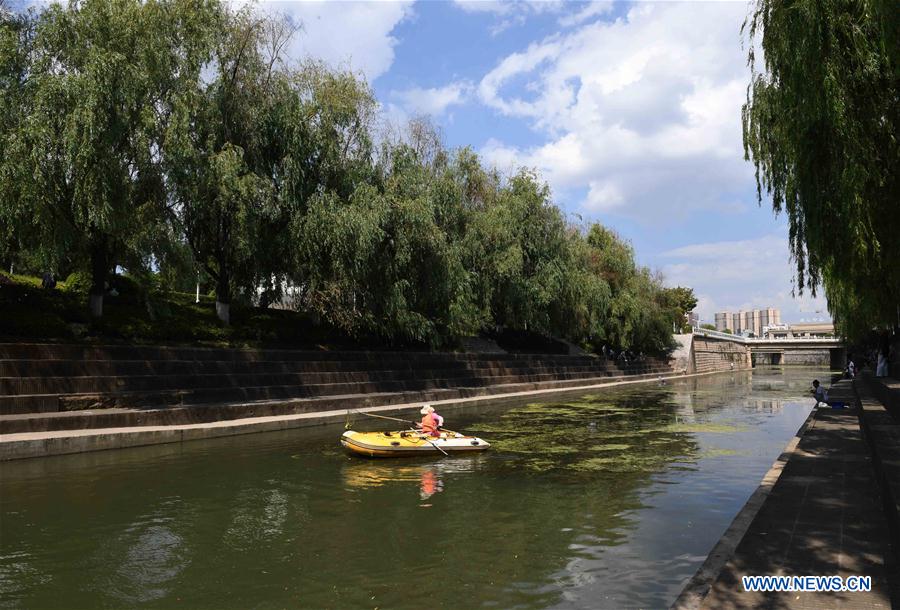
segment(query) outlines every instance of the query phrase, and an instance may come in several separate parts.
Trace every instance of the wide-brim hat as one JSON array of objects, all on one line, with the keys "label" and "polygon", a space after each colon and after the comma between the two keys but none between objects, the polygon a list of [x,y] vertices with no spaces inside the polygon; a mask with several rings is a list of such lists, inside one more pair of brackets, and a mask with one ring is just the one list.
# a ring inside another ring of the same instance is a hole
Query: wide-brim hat
[{"label": "wide-brim hat", "polygon": [[420,413],[423,415],[434,412],[434,410],[432,406],[426,404],[421,408]]}]

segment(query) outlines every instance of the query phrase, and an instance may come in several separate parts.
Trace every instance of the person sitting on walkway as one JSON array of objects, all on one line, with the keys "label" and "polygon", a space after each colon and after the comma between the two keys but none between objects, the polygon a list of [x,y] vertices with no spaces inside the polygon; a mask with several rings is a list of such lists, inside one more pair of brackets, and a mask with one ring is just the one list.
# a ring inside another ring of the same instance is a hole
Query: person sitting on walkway
[{"label": "person sitting on walkway", "polygon": [[422,431],[431,436],[436,437],[440,436],[439,431],[444,422],[444,418],[437,414],[432,406],[425,404],[420,411],[423,416],[421,421],[418,425],[421,427]]},{"label": "person sitting on walkway", "polygon": [[821,403],[825,403],[827,406],[827,393],[824,387],[820,386],[820,383],[817,379],[813,381],[813,388],[811,392],[813,392],[817,407]]}]

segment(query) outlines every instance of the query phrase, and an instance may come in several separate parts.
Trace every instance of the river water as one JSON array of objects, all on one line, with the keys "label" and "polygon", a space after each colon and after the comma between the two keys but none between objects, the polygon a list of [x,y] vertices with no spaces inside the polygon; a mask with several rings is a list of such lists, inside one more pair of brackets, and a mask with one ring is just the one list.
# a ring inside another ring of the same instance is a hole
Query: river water
[{"label": "river water", "polygon": [[[667,383],[638,384],[482,411],[446,413],[448,427],[477,434],[494,444],[491,452],[465,457],[370,460],[344,455],[337,440],[344,426],[241,436],[218,440],[4,463],[0,472],[0,608],[235,608],[664,608],[671,604],[811,410],[810,381],[817,377],[827,384],[827,370],[758,367],[751,373],[722,374]],[[355,429],[383,429],[382,422],[355,415]]]}]

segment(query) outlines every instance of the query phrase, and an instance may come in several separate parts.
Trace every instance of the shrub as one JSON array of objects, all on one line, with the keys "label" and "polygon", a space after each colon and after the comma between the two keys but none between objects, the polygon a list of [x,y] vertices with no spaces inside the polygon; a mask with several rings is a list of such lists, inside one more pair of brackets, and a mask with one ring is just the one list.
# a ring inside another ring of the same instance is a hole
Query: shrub
[{"label": "shrub", "polygon": [[64,287],[67,291],[86,295],[89,292],[92,282],[90,275],[83,271],[77,271],[70,274],[66,279],[64,283]]}]

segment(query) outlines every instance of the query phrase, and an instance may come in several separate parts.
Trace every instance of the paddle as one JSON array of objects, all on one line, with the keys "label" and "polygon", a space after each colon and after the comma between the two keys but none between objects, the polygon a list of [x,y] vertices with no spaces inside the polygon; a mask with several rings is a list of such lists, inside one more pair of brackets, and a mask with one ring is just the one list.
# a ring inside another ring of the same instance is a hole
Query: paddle
[{"label": "paddle", "polygon": [[439,451],[445,456],[449,457],[449,454],[447,452],[437,445],[426,436],[419,436],[424,440],[425,440],[430,443],[433,447]]}]

